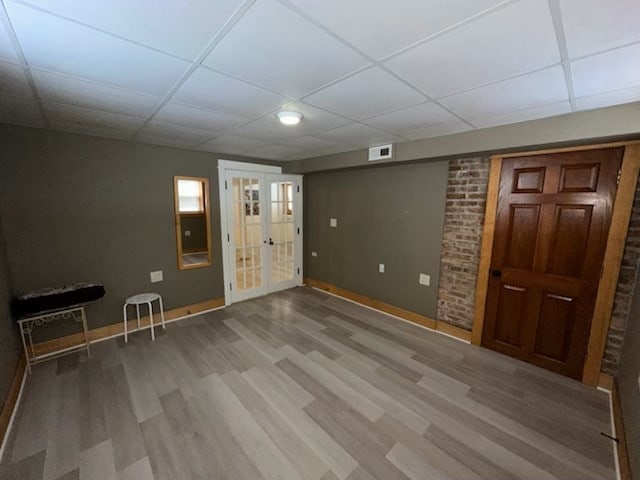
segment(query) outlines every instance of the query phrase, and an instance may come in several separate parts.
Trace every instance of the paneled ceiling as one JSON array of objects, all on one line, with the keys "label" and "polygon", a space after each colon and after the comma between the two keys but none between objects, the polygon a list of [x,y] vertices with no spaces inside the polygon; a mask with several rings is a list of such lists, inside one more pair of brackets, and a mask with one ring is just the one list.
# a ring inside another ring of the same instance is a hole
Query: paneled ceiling
[{"label": "paneled ceiling", "polygon": [[[433,137],[640,100],[640,0],[190,0],[0,0],[0,122],[224,153],[282,160],[299,159],[386,143]],[[274,113],[284,108],[303,112],[303,121],[293,128],[280,125]]]}]

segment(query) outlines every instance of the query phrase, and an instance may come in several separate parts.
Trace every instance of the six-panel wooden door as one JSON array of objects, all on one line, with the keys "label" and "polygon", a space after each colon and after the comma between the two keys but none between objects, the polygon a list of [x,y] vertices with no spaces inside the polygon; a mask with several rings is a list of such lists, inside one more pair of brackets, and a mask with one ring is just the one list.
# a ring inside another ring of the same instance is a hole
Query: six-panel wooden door
[{"label": "six-panel wooden door", "polygon": [[624,151],[624,147],[503,159],[482,344],[489,348],[574,378],[581,378],[596,295],[609,228],[618,175]]}]

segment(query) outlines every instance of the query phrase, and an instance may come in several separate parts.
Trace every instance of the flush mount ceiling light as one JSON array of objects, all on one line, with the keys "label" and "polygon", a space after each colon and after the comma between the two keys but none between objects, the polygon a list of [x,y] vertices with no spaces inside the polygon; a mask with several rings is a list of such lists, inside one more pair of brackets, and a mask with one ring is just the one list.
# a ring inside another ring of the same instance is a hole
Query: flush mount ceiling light
[{"label": "flush mount ceiling light", "polygon": [[282,124],[290,126],[291,125],[295,125],[299,123],[303,116],[301,113],[294,111],[281,111],[276,114],[278,118]]}]

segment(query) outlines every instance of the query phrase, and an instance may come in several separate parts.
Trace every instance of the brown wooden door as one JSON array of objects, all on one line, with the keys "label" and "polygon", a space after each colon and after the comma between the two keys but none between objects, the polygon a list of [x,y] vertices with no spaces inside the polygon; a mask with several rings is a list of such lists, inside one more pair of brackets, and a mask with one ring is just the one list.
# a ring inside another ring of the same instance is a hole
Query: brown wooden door
[{"label": "brown wooden door", "polygon": [[482,344],[487,347],[573,378],[581,378],[589,337],[591,322],[610,222],[612,207],[624,148],[595,150],[503,159]]}]

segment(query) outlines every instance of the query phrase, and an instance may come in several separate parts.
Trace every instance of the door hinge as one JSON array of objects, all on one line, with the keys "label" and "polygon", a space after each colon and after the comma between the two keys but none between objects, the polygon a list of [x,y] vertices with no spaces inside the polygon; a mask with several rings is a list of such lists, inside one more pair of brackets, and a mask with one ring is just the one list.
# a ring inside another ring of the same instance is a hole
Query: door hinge
[{"label": "door hinge", "polygon": [[234,290],[232,288],[232,283],[230,283],[229,286],[230,291]]},{"label": "door hinge", "polygon": [[228,242],[230,242],[230,234],[227,234]]},{"label": "door hinge", "polygon": [[297,273],[299,276],[300,272],[300,268],[297,268]]},{"label": "door hinge", "polygon": [[225,190],[229,189],[228,188],[228,185],[226,179],[225,181]]},{"label": "door hinge", "polygon": [[297,189],[297,193],[300,193],[300,187],[298,184]]},{"label": "door hinge", "polygon": [[300,235],[300,229],[298,226],[297,230],[297,234]]},{"label": "door hinge", "polygon": [[616,185],[619,185],[621,177],[621,169],[619,169],[617,174]]}]

